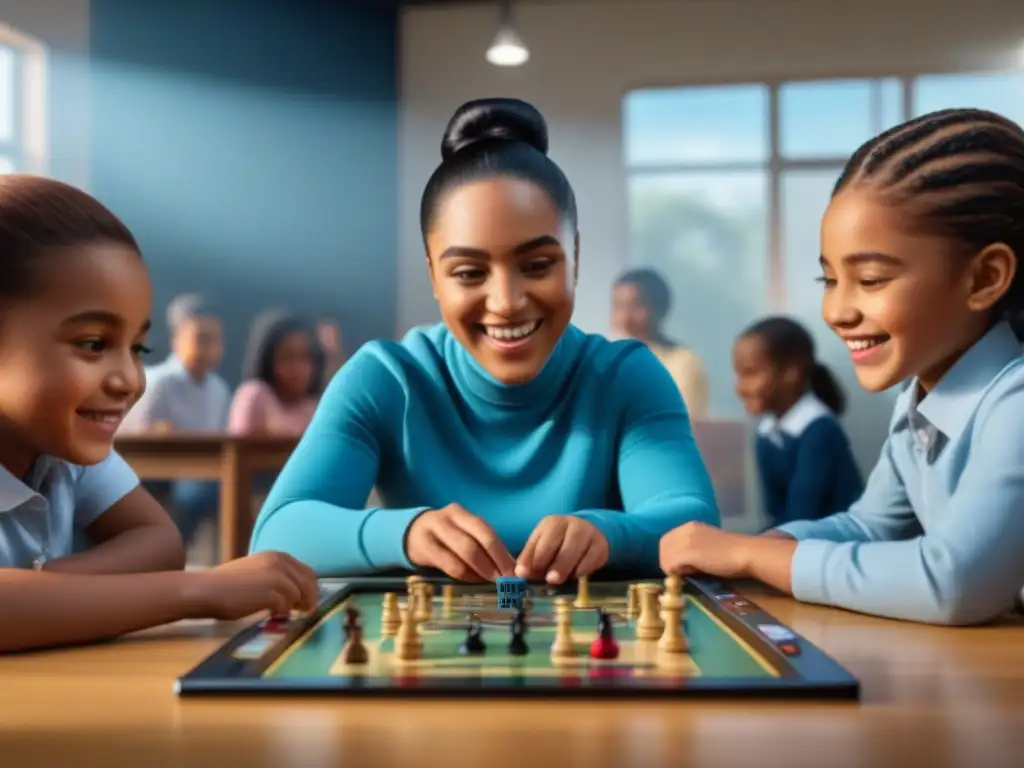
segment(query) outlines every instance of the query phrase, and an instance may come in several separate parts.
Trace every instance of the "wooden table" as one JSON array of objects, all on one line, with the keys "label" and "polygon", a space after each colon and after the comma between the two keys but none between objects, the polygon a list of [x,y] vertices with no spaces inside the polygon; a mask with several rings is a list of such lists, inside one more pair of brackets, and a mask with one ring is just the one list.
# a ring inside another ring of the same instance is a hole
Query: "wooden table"
[{"label": "wooden table", "polygon": [[252,479],[255,472],[280,470],[297,444],[297,438],[265,436],[237,437],[215,434],[194,434],[178,432],[123,436],[116,439],[115,448],[143,479],[183,479],[212,480],[220,482],[220,556],[222,562],[244,555],[248,548],[248,541],[254,519],[252,507]]},{"label": "wooden table", "polygon": [[450,768],[649,766],[774,766],[828,768],[875,766],[996,768],[1024,764],[1024,619],[986,628],[949,629],[897,623],[797,603],[755,592],[756,599],[776,616],[828,651],[863,681],[862,703],[570,701],[519,701],[280,699],[176,699],[171,683],[214,648],[232,626],[176,625],[105,645],[0,658],[0,764],[6,766],[142,767],[193,766],[443,766]]}]

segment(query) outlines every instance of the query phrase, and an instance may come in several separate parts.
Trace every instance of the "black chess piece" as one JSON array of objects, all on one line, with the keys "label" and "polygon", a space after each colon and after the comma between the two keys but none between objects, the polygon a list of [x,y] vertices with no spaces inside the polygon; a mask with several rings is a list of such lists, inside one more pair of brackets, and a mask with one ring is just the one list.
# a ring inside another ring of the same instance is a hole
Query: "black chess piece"
[{"label": "black chess piece", "polygon": [[350,636],[354,630],[361,628],[360,619],[360,613],[358,609],[351,605],[346,607],[345,611],[346,615],[345,632]]},{"label": "black chess piece", "polygon": [[478,655],[483,654],[486,650],[486,646],[482,638],[482,627],[481,622],[477,619],[473,619],[468,627],[466,639],[460,647],[459,651],[461,655]]},{"label": "black chess piece", "polygon": [[368,654],[363,641],[363,630],[360,620],[360,612],[355,608],[349,605],[346,609],[347,620],[345,625],[346,641],[343,651],[344,662],[350,664],[365,664],[368,660]]},{"label": "black chess piece", "polygon": [[508,649],[510,655],[520,656],[528,654],[529,649],[525,641],[525,634],[527,630],[525,614],[525,609],[521,607],[517,613],[511,625],[511,636]]}]

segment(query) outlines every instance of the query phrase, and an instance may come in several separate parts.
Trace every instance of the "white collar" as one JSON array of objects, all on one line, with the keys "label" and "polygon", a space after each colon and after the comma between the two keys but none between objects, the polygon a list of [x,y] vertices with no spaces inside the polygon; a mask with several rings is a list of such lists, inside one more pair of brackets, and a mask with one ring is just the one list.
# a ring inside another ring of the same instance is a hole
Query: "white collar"
[{"label": "white collar", "polygon": [[770,437],[779,442],[782,435],[798,437],[815,421],[832,413],[824,403],[811,392],[807,392],[784,414],[780,417],[770,415],[763,418],[758,425],[757,430],[759,434]]},{"label": "white collar", "polygon": [[20,507],[33,498],[42,498],[37,489],[41,488],[46,477],[55,467],[61,464],[60,460],[51,456],[43,455],[38,458],[28,472],[28,483],[16,477],[0,464],[0,515]]}]

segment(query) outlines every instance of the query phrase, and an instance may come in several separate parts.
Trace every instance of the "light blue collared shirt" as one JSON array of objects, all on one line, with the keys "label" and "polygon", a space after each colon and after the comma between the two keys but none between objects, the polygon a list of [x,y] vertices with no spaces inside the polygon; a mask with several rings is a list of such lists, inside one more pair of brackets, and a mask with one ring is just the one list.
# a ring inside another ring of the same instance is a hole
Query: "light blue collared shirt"
[{"label": "light blue collared shirt", "polygon": [[192,431],[219,432],[225,430],[230,403],[230,391],[225,381],[215,373],[211,372],[198,382],[185,368],[175,355],[171,355],[167,360],[146,370],[147,387],[142,397],[128,413],[119,430],[120,435],[149,430],[158,422],[169,422],[178,431]]},{"label": "light blue collared shirt", "polygon": [[119,454],[113,451],[99,464],[88,466],[74,465],[50,456],[42,456],[36,461],[24,483],[0,465],[0,568],[31,568],[37,559],[53,560],[73,554],[76,541],[86,528],[139,484],[137,475]]},{"label": "light blue collared shirt", "polygon": [[1024,361],[1020,344],[1008,324],[998,324],[966,352],[919,404],[916,381],[899,395],[882,453],[861,497],[849,510],[817,521],[797,521],[778,528],[800,540],[792,564],[792,588],[797,599],[900,619],[942,624],[972,624],[988,621],[1011,609],[1024,582]]}]

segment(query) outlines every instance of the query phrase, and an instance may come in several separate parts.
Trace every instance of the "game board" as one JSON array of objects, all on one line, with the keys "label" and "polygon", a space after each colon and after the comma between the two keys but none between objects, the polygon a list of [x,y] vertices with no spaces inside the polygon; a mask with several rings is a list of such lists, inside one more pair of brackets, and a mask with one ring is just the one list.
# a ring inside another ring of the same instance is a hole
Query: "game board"
[{"label": "game board", "polygon": [[[559,595],[577,599],[576,584],[557,589],[532,585],[524,608],[526,655],[509,653],[510,627],[517,612],[498,609],[494,585],[468,585],[433,579],[434,598],[428,601],[430,617],[419,625],[420,657],[401,661],[397,656],[394,621],[384,621],[384,598],[405,600],[408,586],[404,580],[370,578],[323,584],[321,605],[310,614],[292,617],[279,624],[263,622],[244,629],[175,683],[176,692],[183,696],[205,694],[308,694],[408,696],[428,694],[452,696],[720,696],[784,698],[859,698],[859,682],[822,651],[718,580],[684,579],[685,608],[682,623],[687,645],[686,653],[662,654],[656,640],[638,640],[636,611],[628,607],[626,582],[589,583],[587,606],[571,609],[571,634],[576,656],[554,660],[555,601]],[[596,637],[601,613],[610,621],[618,649],[617,659],[592,658],[587,651]],[[352,629],[345,629],[349,608],[360,618],[365,663],[345,663],[343,648]],[[471,621],[478,623],[486,651],[471,656],[460,653]],[[387,637],[382,625],[391,626]]]}]

